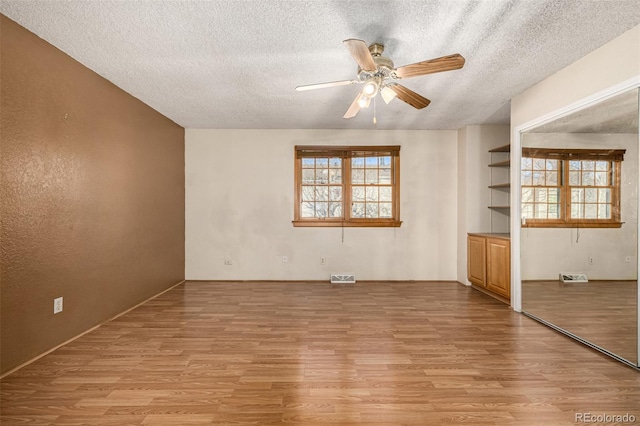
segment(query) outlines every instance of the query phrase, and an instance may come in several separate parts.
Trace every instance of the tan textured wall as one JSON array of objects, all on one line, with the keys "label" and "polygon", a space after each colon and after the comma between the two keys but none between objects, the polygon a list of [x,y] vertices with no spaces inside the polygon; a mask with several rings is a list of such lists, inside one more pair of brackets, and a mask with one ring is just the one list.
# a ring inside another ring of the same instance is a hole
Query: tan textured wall
[{"label": "tan textured wall", "polygon": [[[184,129],[12,21],[0,15],[1,45],[0,165],[1,235],[0,289],[1,303],[1,371],[5,372],[181,281],[184,277]],[[53,316],[53,298],[64,296],[64,312]]]}]

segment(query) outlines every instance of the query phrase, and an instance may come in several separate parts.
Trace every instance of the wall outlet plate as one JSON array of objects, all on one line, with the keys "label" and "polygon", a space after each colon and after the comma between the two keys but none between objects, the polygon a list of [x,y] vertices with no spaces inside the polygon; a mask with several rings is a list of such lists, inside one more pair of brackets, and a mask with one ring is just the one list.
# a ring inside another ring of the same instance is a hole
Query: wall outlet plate
[{"label": "wall outlet plate", "polygon": [[63,311],[63,297],[59,297],[54,299],[54,312],[52,313],[56,314],[59,313]]}]

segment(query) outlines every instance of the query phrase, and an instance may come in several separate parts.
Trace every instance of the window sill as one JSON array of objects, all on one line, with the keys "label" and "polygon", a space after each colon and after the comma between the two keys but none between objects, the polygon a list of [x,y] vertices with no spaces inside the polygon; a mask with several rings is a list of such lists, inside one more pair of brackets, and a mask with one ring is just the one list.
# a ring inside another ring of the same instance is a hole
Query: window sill
[{"label": "window sill", "polygon": [[403,221],[389,220],[354,220],[350,221],[334,220],[293,220],[292,223],[294,227],[400,227]]},{"label": "window sill", "polygon": [[590,223],[533,223],[529,222],[520,226],[523,228],[582,228],[580,229],[589,228],[621,228],[623,223],[624,222],[612,222]]}]

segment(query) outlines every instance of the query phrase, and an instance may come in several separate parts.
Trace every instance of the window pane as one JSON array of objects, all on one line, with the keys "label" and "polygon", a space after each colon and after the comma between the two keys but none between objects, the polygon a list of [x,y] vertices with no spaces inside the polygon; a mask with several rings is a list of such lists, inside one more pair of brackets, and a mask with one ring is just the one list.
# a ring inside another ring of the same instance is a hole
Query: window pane
[{"label": "window pane", "polygon": [[546,172],[546,185],[551,186],[556,186],[558,185],[558,181],[557,177],[558,175],[557,171],[553,171],[549,172]]},{"label": "window pane", "polygon": [[302,182],[305,184],[311,184],[315,182],[315,174],[314,169],[303,169],[302,172]]},{"label": "window pane", "polygon": [[532,169],[532,159],[530,158],[522,158],[521,161],[521,170],[528,170]]},{"label": "window pane", "polygon": [[609,162],[605,161],[597,161],[596,164],[596,170],[599,171],[607,171],[609,168]]},{"label": "window pane", "polygon": [[545,168],[546,160],[542,159],[534,159],[533,162],[533,169],[536,170],[545,170]]},{"label": "window pane", "polygon": [[532,173],[529,171],[524,171],[522,172],[521,181],[522,181],[521,184],[527,186],[531,186],[532,184]]},{"label": "window pane", "polygon": [[559,204],[549,204],[548,207],[548,218],[551,219],[559,219],[560,217],[559,213],[560,211]]},{"label": "window pane", "polygon": [[601,203],[611,203],[611,190],[607,188],[600,188],[602,189],[598,189],[598,202]]},{"label": "window pane", "polygon": [[536,186],[541,186],[545,184],[545,176],[544,172],[533,172],[533,185]]},{"label": "window pane", "polygon": [[599,205],[598,206],[598,219],[611,219],[611,209],[610,205],[606,204],[601,204]]},{"label": "window pane", "polygon": [[527,204],[523,204],[522,209],[522,217],[525,218],[533,218],[533,204],[529,203],[525,203]]},{"label": "window pane", "polygon": [[312,186],[302,186],[302,201],[313,201],[314,199],[314,187]]},{"label": "window pane", "polygon": [[385,156],[383,157],[379,157],[379,159],[380,167],[389,168],[391,165],[391,157],[389,156]]},{"label": "window pane", "polygon": [[329,167],[332,168],[341,168],[342,164],[342,162],[341,158],[330,158],[329,161]]},{"label": "window pane", "polygon": [[359,201],[364,201],[365,199],[365,192],[364,187],[359,186],[356,186],[352,187],[352,201],[356,202]]},{"label": "window pane", "polygon": [[332,201],[341,201],[342,199],[342,187],[338,186],[331,186],[329,190],[329,200]]},{"label": "window pane", "polygon": [[316,158],[316,167],[319,168],[327,168],[328,166],[328,158]]},{"label": "window pane", "polygon": [[380,201],[392,201],[392,188],[390,187],[380,187],[379,190],[379,195]]},{"label": "window pane", "polygon": [[330,202],[329,205],[329,217],[336,218],[342,217],[342,203],[340,202]]},{"label": "window pane", "polygon": [[376,203],[367,203],[366,206],[366,217],[369,218],[377,218],[379,217],[378,210],[378,204]]},{"label": "window pane", "polygon": [[556,204],[560,202],[560,191],[559,189],[549,188],[548,191],[548,202],[551,203]]},{"label": "window pane", "polygon": [[377,168],[378,166],[378,157],[365,157],[365,167],[368,168]]},{"label": "window pane", "polygon": [[357,218],[364,218],[364,217],[365,207],[364,209],[365,204],[363,203],[354,203],[356,202],[352,203],[352,217]]},{"label": "window pane", "polygon": [[536,204],[535,207],[535,218],[542,219],[546,219],[547,217],[547,205],[545,204]]},{"label": "window pane", "polygon": [[379,174],[379,183],[382,184],[391,184],[391,169],[380,169]]},{"label": "window pane", "polygon": [[580,170],[581,161],[569,161],[569,169],[572,170]]},{"label": "window pane", "polygon": [[608,178],[609,173],[605,172],[596,172],[595,175],[595,185],[598,186],[605,186],[609,185]]},{"label": "window pane", "polygon": [[330,169],[329,172],[329,179],[330,183],[341,183],[342,181],[341,177],[342,171],[341,169]]},{"label": "window pane", "polygon": [[595,162],[593,161],[583,161],[582,164],[582,169],[585,170],[589,170],[591,171],[595,169]]},{"label": "window pane", "polygon": [[585,186],[593,186],[595,183],[595,179],[594,172],[583,172],[582,179],[582,185]]},{"label": "window pane", "polygon": [[535,188],[535,201],[539,203],[546,203],[547,201],[547,189],[545,188]]},{"label": "window pane", "polygon": [[366,190],[366,201],[378,201],[378,187],[367,187]]},{"label": "window pane", "polygon": [[580,203],[584,202],[584,189],[580,188],[572,188],[571,191],[571,202],[574,203]]},{"label": "window pane", "polygon": [[390,203],[380,203],[379,206],[379,216],[382,218],[391,218],[392,216],[392,204]]},{"label": "window pane", "polygon": [[597,204],[585,204],[584,213],[584,218],[587,219],[596,219],[597,217]]},{"label": "window pane", "polygon": [[302,168],[314,168],[315,164],[315,159],[313,158],[302,158]]},{"label": "window pane", "polygon": [[315,207],[315,216],[318,217],[327,217],[328,215],[328,203],[326,202],[316,202]]},{"label": "window pane", "polygon": [[324,186],[316,186],[315,189],[315,200],[318,201],[328,201],[328,187]]},{"label": "window pane", "polygon": [[364,182],[364,170],[362,169],[352,169],[352,183],[355,184],[363,184]]},{"label": "window pane", "polygon": [[549,170],[557,170],[558,168],[558,160],[546,160],[546,169]]},{"label": "window pane", "polygon": [[533,189],[531,188],[522,188],[522,202],[525,203],[533,202]]},{"label": "window pane", "polygon": [[357,158],[352,158],[352,168],[363,168],[364,166],[364,158],[360,157],[355,157]]},{"label": "window pane", "polygon": [[377,184],[378,182],[378,171],[377,169],[374,169],[370,170],[365,170],[365,183],[370,184]]},{"label": "window pane", "polygon": [[586,188],[585,191],[585,202],[589,203],[593,203],[597,202],[597,189],[593,188]]},{"label": "window pane", "polygon": [[578,219],[582,217],[582,208],[583,204],[572,204],[571,207],[571,218],[574,219]]},{"label": "window pane", "polygon": [[306,218],[310,218],[314,217],[315,209],[314,203],[312,202],[303,202],[301,205],[301,217]]},{"label": "window pane", "polygon": [[569,185],[572,186],[576,186],[580,185],[580,172],[572,171],[571,171],[569,173]]},{"label": "window pane", "polygon": [[316,178],[316,183],[324,184],[328,183],[328,169],[316,169],[316,173],[315,180]]}]

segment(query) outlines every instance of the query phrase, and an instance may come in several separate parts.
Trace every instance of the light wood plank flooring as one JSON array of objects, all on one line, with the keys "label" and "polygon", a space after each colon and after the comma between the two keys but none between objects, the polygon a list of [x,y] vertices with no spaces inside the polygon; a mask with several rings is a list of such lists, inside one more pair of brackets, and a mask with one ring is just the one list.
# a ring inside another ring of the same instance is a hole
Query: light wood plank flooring
[{"label": "light wood plank flooring", "polygon": [[356,284],[245,282],[212,283],[187,282],[46,356],[1,380],[1,424],[117,425],[134,424],[287,424],[438,425],[442,424],[575,425],[575,413],[610,414],[632,413],[640,423],[640,373],[513,311],[497,300],[454,282],[373,283],[361,282]]},{"label": "light wood plank flooring", "polygon": [[637,281],[590,281],[586,283],[564,283],[556,281],[526,281],[522,283],[523,310],[578,336],[633,363],[637,362],[638,333],[637,288]]}]

